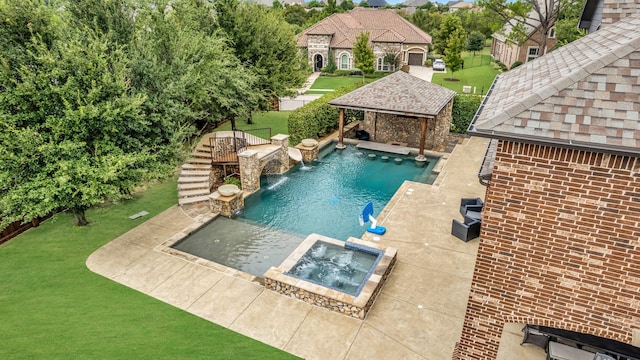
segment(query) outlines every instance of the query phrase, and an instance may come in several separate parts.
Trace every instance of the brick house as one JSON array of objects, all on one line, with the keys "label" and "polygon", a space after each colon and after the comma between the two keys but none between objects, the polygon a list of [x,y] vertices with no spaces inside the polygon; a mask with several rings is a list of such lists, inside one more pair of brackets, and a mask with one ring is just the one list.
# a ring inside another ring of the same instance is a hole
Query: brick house
[{"label": "brick house", "polygon": [[543,34],[540,22],[531,15],[527,22],[526,29],[527,35],[526,40],[520,42],[510,38],[509,35],[516,23],[513,20],[506,23],[504,29],[500,32],[493,33],[490,54],[497,60],[501,62],[510,68],[517,60],[523,63],[531,61],[545,54],[557,44],[555,27],[550,28],[547,35],[545,48],[541,50],[541,45]]},{"label": "brick house", "polygon": [[487,97],[470,128],[470,135],[492,138],[496,145],[482,219],[481,237],[461,336],[453,355],[453,359],[494,359],[498,355],[503,329],[509,323],[536,325],[595,336],[606,341],[614,340],[627,346],[627,358],[640,358],[640,198],[640,14],[636,14],[602,28],[598,31],[497,77],[491,94]]},{"label": "brick house", "polygon": [[369,32],[369,43],[372,47],[375,57],[375,71],[391,71],[396,70],[385,60],[385,55],[396,54],[400,57],[400,63],[421,66],[427,58],[429,46],[432,41],[432,37],[400,16],[394,10],[387,10],[358,7],[347,13],[336,13],[326,18],[303,31],[298,39],[297,45],[307,51],[309,63],[316,72],[328,65],[329,50],[332,51],[335,63],[340,70],[348,70],[354,68],[353,47],[357,36],[363,32]]}]

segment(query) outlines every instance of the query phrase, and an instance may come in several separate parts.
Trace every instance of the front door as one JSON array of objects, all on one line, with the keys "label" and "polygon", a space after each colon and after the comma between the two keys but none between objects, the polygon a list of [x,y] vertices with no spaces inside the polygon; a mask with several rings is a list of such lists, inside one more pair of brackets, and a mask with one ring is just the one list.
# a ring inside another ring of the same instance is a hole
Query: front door
[{"label": "front door", "polygon": [[321,70],[323,67],[323,59],[322,55],[318,54],[316,54],[314,58],[314,71],[316,72],[321,71]]}]

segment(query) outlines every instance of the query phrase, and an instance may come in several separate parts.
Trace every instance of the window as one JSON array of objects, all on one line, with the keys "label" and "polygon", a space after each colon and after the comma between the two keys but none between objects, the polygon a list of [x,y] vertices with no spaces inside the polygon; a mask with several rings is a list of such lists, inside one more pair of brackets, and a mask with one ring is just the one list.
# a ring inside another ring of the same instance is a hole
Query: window
[{"label": "window", "polygon": [[555,27],[552,27],[549,31],[549,38],[556,38],[556,32]]},{"label": "window", "polygon": [[343,54],[341,57],[341,63],[340,68],[343,69],[348,69],[349,67],[349,58],[347,54]]},{"label": "window", "polygon": [[527,62],[531,61],[535,59],[539,56],[539,48],[537,47],[529,47],[528,50],[527,58]]},{"label": "window", "polygon": [[377,59],[377,70],[380,71],[389,71],[389,65],[388,63],[384,63],[384,58],[381,57]]}]

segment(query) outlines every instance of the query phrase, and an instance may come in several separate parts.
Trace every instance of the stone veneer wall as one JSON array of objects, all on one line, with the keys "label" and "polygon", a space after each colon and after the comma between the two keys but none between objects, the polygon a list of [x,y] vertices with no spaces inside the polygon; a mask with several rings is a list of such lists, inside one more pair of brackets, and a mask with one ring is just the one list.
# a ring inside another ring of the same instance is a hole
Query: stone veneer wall
[{"label": "stone veneer wall", "polygon": [[332,243],[339,246],[345,246],[345,242],[315,234],[310,234],[296,250],[278,267],[271,267],[264,275],[265,288],[319,307],[323,307],[330,310],[359,319],[364,319],[369,311],[396,263],[397,249],[365,241],[360,239],[350,238],[347,242],[355,248],[362,247],[375,248],[382,252],[382,256],[379,260],[374,270],[366,281],[359,294],[355,296],[291,276],[286,274],[317,241]]},{"label": "stone veneer wall", "polygon": [[454,359],[496,359],[503,325],[509,322],[540,325],[590,334],[640,346],[640,158],[501,141],[498,148],[493,175],[486,197],[480,243],[461,338],[453,355]]},{"label": "stone veneer wall", "polygon": [[[392,142],[401,143],[405,143],[410,147],[419,148],[422,118],[407,117],[391,114],[371,112],[367,111],[361,128],[369,133],[372,141],[383,143],[388,143]],[[427,130],[425,142],[425,149],[432,149],[437,148],[447,142],[447,138],[451,124],[451,113],[453,101],[452,99],[440,112],[436,117],[427,119]]]},{"label": "stone veneer wall", "polygon": [[307,49],[308,57],[309,64],[313,67],[315,66],[314,62],[314,58],[316,54],[321,54],[323,58],[323,67],[326,67],[328,60],[329,44],[330,46],[331,37],[327,35],[308,35]]}]

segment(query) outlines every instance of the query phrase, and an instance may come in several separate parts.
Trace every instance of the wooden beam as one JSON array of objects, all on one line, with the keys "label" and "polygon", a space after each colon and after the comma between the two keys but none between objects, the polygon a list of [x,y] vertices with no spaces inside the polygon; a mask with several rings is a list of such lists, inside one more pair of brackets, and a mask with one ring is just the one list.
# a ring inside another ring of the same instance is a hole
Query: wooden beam
[{"label": "wooden beam", "polygon": [[344,136],[344,108],[340,107],[342,108],[339,108],[339,139],[338,143],[336,147],[340,149],[346,148],[343,142]]},{"label": "wooden beam", "polygon": [[425,143],[426,139],[427,123],[427,118],[422,118],[421,121],[422,121],[420,141],[419,148],[419,153],[418,157],[421,158],[424,156]]}]

